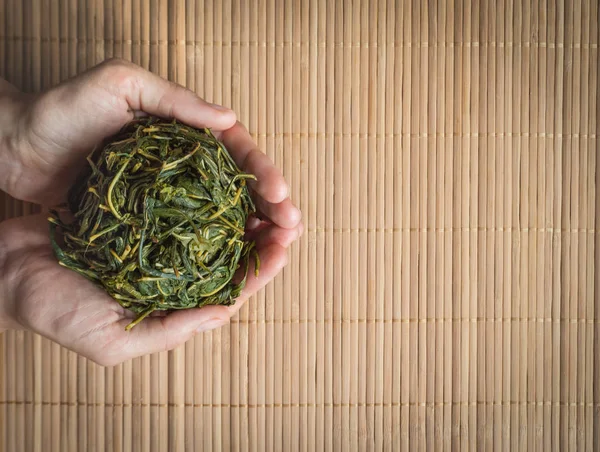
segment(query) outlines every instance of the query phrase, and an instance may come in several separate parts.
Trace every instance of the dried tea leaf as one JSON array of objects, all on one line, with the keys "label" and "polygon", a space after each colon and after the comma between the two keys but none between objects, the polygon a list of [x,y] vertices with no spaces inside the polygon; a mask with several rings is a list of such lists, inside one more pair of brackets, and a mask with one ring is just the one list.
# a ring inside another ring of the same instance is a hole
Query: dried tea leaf
[{"label": "dried tea leaf", "polygon": [[[243,240],[247,217],[256,210],[245,182],[255,177],[241,172],[225,148],[208,129],[199,130],[176,122],[150,117],[131,122],[104,147],[88,158],[89,166],[70,191],[68,205],[75,219],[67,225],[54,210],[49,220],[52,246],[60,264],[81,274],[102,287],[121,305],[138,314],[138,318],[129,325],[128,330],[153,311],[183,309],[212,305],[231,305],[239,295],[245,284],[251,253],[258,259],[252,242]],[[57,225],[63,231],[64,246],[60,247],[55,238]],[[245,274],[240,283],[234,283],[234,275],[240,266]]]}]

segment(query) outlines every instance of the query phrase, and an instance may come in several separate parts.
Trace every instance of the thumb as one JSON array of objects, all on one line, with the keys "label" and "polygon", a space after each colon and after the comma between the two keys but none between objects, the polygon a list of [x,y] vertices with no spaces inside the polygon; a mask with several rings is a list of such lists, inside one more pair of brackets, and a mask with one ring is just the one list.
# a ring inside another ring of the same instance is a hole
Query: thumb
[{"label": "thumb", "polygon": [[107,61],[55,87],[38,97],[33,104],[31,125],[37,129],[33,139],[35,147],[40,147],[36,140],[62,150],[82,149],[87,152],[105,138],[117,132],[140,112],[169,119],[176,119],[191,126],[200,128],[205,127],[218,131],[230,128],[236,123],[236,116],[234,112],[224,107],[206,102],[193,92],[127,61],[116,59]]},{"label": "thumb", "polygon": [[218,105],[206,102],[189,89],[165,79],[134,64],[124,60],[114,59],[101,64],[96,68],[99,84],[108,91],[114,93],[118,99],[125,100],[130,111],[140,111],[165,118],[174,118],[195,127],[208,127],[219,131],[228,129],[236,123],[236,115],[232,110]]}]

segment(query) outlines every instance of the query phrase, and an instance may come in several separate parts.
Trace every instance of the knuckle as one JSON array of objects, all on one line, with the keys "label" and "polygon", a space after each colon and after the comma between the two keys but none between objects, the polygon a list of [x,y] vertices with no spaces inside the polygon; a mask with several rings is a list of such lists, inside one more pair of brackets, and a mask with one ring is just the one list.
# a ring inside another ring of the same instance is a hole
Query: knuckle
[{"label": "knuckle", "polygon": [[246,155],[242,163],[241,167],[246,171],[252,173],[255,168],[256,162],[260,155],[260,151],[254,146]]},{"label": "knuckle", "polygon": [[175,112],[177,100],[181,98],[181,94],[192,94],[196,96],[192,91],[170,80],[166,80],[166,87],[163,93],[158,100],[157,109],[165,114],[166,117],[171,118],[176,117]]},{"label": "knuckle", "polygon": [[124,68],[122,67],[130,68],[134,65],[133,64],[127,60],[117,57],[111,57],[103,62],[100,66],[106,69],[113,68]]},{"label": "knuckle", "polygon": [[159,99],[158,106],[158,110],[161,111],[165,112],[165,116],[169,118],[175,117],[174,116],[174,107],[175,105],[172,99],[168,98],[166,97],[168,96],[163,96]]},{"label": "knuckle", "polygon": [[138,81],[138,74],[137,67],[128,61],[118,58],[114,58],[102,63],[99,73],[100,81],[101,85],[127,91],[134,87]]}]

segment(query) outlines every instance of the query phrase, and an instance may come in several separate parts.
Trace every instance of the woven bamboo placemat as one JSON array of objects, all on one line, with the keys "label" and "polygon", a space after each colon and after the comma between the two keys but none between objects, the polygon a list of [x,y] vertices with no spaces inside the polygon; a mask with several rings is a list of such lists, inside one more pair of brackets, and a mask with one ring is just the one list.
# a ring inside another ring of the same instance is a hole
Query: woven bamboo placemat
[{"label": "woven bamboo placemat", "polygon": [[[597,450],[600,446],[600,257],[598,1],[592,0],[411,1],[146,0],[0,0],[0,75],[28,92],[42,90],[112,56],[127,58],[236,111],[266,153],[282,168],[304,213],[306,235],[292,248],[290,264],[274,282],[252,299],[229,327],[202,335],[173,352],[144,357],[112,368],[100,368],[36,335],[10,331],[0,335],[0,443],[6,451],[142,450],[418,450],[427,449],[516,450]],[[36,208],[3,197],[0,210],[4,218],[28,213]]]}]

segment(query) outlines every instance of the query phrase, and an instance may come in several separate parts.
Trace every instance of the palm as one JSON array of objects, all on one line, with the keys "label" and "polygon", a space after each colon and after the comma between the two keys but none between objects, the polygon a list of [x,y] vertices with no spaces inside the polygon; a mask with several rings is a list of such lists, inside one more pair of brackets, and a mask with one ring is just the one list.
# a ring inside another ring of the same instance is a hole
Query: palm
[{"label": "palm", "polygon": [[19,302],[14,306],[17,321],[24,327],[40,333],[45,336],[77,351],[89,355],[93,348],[105,349],[108,336],[101,333],[109,324],[118,324],[125,316],[124,310],[93,284],[71,271],[59,265],[53,255],[48,238],[47,220],[43,214],[11,220],[3,224],[2,236],[10,243],[21,244],[11,252],[11,268],[29,277],[17,279],[27,282],[17,286],[14,295]]}]

